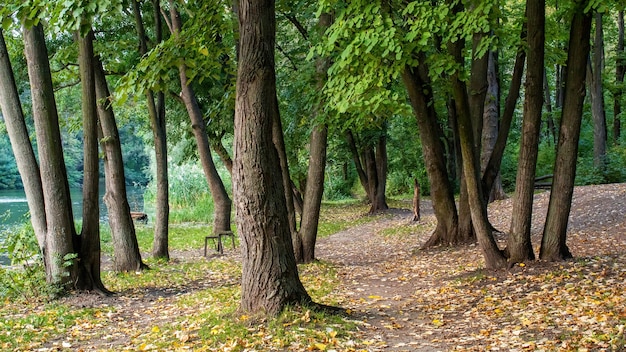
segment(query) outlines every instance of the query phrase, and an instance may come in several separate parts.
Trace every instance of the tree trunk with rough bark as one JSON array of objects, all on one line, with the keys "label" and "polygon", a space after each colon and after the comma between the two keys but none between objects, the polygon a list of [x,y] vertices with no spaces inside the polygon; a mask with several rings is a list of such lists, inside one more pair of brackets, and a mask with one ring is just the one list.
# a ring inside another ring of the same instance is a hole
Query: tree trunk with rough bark
[{"label": "tree trunk with rough bark", "polygon": [[104,156],[105,177],[106,191],[104,197],[104,202],[108,211],[108,217],[113,245],[113,269],[118,272],[128,272],[141,270],[149,268],[142,261],[133,222],[130,213],[130,208],[127,197],[124,167],[118,130],[114,114],[109,102],[110,95],[101,61],[97,58],[95,68],[95,81],[96,97],[99,102],[98,113],[102,133],[102,137],[100,141]]},{"label": "tree trunk with rough bark", "polygon": [[44,253],[47,228],[42,182],[39,168],[32,145],[29,138],[29,133],[25,122],[22,108],[15,80],[2,29],[0,27],[0,106],[18,168],[22,181],[29,209],[31,220],[40,251]]},{"label": "tree trunk with rough bark", "polygon": [[535,259],[531,241],[531,226],[536,165],[539,146],[543,99],[543,80],[545,47],[545,0],[527,0],[526,16],[528,25],[528,58],[526,74],[524,110],[520,151],[516,181],[516,187],[513,204],[513,210],[510,231],[507,241],[507,251],[510,263],[517,263]]},{"label": "tree trunk with rough bark", "polygon": [[568,55],[564,100],[554,171],[553,184],[543,234],[540,253],[540,259],[550,261],[558,261],[571,258],[572,254],[566,244],[567,226],[571,207],[576,169],[576,163],[585,94],[585,70],[590,50],[590,35],[592,19],[592,14],[583,12],[588,1],[579,2],[571,25]]},{"label": "tree trunk with rough bark", "polygon": [[78,33],[80,78],[81,79],[83,130],[84,163],[83,186],[83,209],[81,233],[79,237],[80,248],[75,248],[79,253],[79,277],[76,283],[77,288],[87,290],[96,290],[102,293],[110,294],[102,282],[100,275],[101,263],[99,193],[99,163],[98,136],[99,132],[95,86],[94,68],[93,31],[89,31],[84,36]]},{"label": "tree trunk with rough bark", "polygon": [[[294,252],[297,262],[302,263],[308,263],[315,260],[315,248],[323,193],[328,139],[328,128],[326,124],[318,123],[313,129],[310,136],[309,161],[306,180],[304,180],[304,197],[299,199],[299,193],[292,183],[296,208],[300,207],[301,221],[299,230],[293,238]],[[318,57],[315,64],[316,68],[315,78],[316,82],[316,87],[321,90],[327,80],[327,71],[330,64],[330,58]],[[332,24],[332,16],[328,13],[321,13],[317,28],[320,33],[325,30]],[[315,108],[313,120],[324,110],[321,103]]]},{"label": "tree trunk with rough bark", "polygon": [[618,43],[616,53],[617,57],[616,62],[616,79],[615,79],[617,88],[614,94],[613,140],[617,144],[619,144],[621,133],[621,117],[622,107],[621,100],[623,93],[623,88],[624,78],[626,71],[626,60],[624,48],[624,10],[618,12]]},{"label": "tree trunk with rough bark", "polygon": [[449,245],[469,242],[471,239],[461,237],[458,228],[458,218],[452,188],[448,176],[442,140],[443,133],[438,122],[434,104],[433,92],[428,75],[428,68],[421,57],[419,67],[406,67],[402,76],[418,124],[423,153],[430,185],[432,202],[437,222],[437,226],[429,239],[421,248],[425,248],[440,245]]},{"label": "tree trunk with rough bark", "polygon": [[[497,62],[497,53],[491,50],[487,55],[489,56],[488,69],[488,87],[487,94],[485,98],[483,118],[482,140],[481,144],[482,148],[481,159],[481,174],[483,176],[497,140],[500,116],[499,110],[500,102],[500,93],[498,77]],[[485,193],[489,193],[488,202],[506,198],[506,195],[503,188],[500,175],[498,173],[491,190],[485,189]]]},{"label": "tree trunk with rough bark", "polygon": [[[487,190],[491,189],[499,173],[502,160],[507,142],[520,92],[521,84],[524,71],[524,67],[526,56],[525,49],[521,47],[518,50],[515,61],[508,95],[505,100],[504,107],[500,124],[498,135],[488,163],[483,174],[482,179],[483,189]],[[521,42],[525,42],[527,35],[527,27],[525,21],[520,34]],[[485,194],[484,197],[487,198],[490,194]]]},{"label": "tree trunk with rough bark", "polygon": [[315,249],[321,204],[324,187],[324,176],[326,161],[326,152],[328,133],[328,127],[325,125],[317,125],[312,132],[309,155],[310,153],[308,172],[302,214],[302,218],[299,236],[302,240],[302,262],[307,263],[315,260]]},{"label": "tree trunk with rough bark", "polygon": [[72,283],[76,279],[78,270],[74,259],[69,267],[64,263],[68,255],[75,252],[73,240],[76,235],[73,218],[69,187],[63,154],[59,123],[44,33],[42,23],[30,28],[24,28],[24,44],[31,90],[32,107],[36,133],[47,225],[45,244],[42,255],[43,256],[47,283],[65,285]]},{"label": "tree trunk with rough bark", "polygon": [[603,91],[602,77],[604,57],[603,22],[603,14],[599,12],[595,12],[595,35],[593,49],[593,54],[588,62],[587,69],[587,75],[591,100],[593,125],[594,147],[594,160],[594,167],[601,172],[605,172],[606,166],[607,130]]},{"label": "tree trunk with rough bark", "polygon": [[[165,111],[165,97],[163,92],[157,92],[155,97],[155,93],[150,90],[146,91],[147,107],[150,118],[151,128],[153,133],[155,153],[156,175],[156,189],[154,238],[152,252],[153,257],[169,260],[169,186],[167,162],[167,151]],[[139,43],[139,50],[141,55],[145,55],[148,51],[147,38],[140,8],[140,3],[136,0],[132,0],[132,4],[136,30]],[[160,9],[160,0],[152,0],[154,11],[155,39],[156,43],[162,42],[162,23]]]},{"label": "tree trunk with rough bark", "polygon": [[[478,112],[477,108],[471,109],[470,100],[466,85],[461,81],[458,70],[451,77],[452,93],[455,103],[458,121],[459,140],[462,156],[463,179],[466,186],[467,196],[467,204],[471,217],[472,226],[485,260],[485,266],[489,269],[498,269],[506,267],[506,261],[493,237],[490,224],[487,217],[487,208],[481,187],[480,176],[480,161],[477,151],[475,150],[478,137],[473,134],[479,130],[474,126],[479,118],[472,115]],[[461,49],[462,41],[448,44],[449,51],[458,63],[462,62]],[[479,104],[484,108],[484,100]],[[479,70],[477,74],[483,74]],[[482,119],[482,109],[480,119]],[[481,126],[482,130],[482,121],[480,121]]]},{"label": "tree trunk with rough bark", "polygon": [[547,129],[547,133],[548,141],[556,144],[557,140],[557,135],[556,126],[554,120],[554,116],[552,105],[551,93],[548,79],[546,70],[544,67],[543,79],[544,91],[546,111]]},{"label": "tree trunk with rough bark", "polygon": [[[205,122],[194,90],[188,81],[187,74],[187,67],[183,62],[178,65],[179,71],[179,77],[182,91],[181,96],[184,103],[192,124],[192,129],[196,142],[198,148],[198,152],[205,176],[210,189],[214,205],[214,219],[213,230],[216,232],[231,230],[231,216],[232,202],[227,192],[223,182],[217,170],[212,156]],[[170,0],[170,19],[174,35],[178,36],[182,28],[181,19],[173,1]]]},{"label": "tree trunk with rough bark", "polygon": [[242,245],[242,288],[241,309],[246,312],[276,315],[290,304],[306,304],[312,301],[300,281],[294,256],[279,156],[272,138],[274,121],[279,118],[277,105],[274,65],[275,25],[275,5],[273,0],[241,0],[239,10],[240,45],[235,121],[235,146],[233,172],[233,188],[237,215],[236,222]]}]

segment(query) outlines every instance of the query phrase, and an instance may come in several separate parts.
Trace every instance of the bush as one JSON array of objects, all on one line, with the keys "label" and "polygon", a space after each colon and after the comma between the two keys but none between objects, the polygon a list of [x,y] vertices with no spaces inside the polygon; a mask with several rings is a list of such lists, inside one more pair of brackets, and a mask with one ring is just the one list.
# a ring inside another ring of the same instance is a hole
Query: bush
[{"label": "bush", "polygon": [[11,299],[26,299],[28,300],[46,298],[55,296],[60,290],[47,284],[45,276],[45,271],[34,232],[30,221],[3,230],[0,236],[0,253],[7,253],[11,263],[11,267],[0,267],[0,298]]}]

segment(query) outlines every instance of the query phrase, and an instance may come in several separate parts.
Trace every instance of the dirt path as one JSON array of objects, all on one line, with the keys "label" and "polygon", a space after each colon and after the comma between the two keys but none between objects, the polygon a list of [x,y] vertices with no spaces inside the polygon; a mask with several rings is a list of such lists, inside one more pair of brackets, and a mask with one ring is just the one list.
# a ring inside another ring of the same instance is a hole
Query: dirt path
[{"label": "dirt path", "polygon": [[[488,303],[488,292],[504,296],[506,290],[519,290],[521,299],[527,297],[520,293],[541,289],[533,286],[528,287],[528,282],[537,281],[556,267],[565,270],[584,272],[575,262],[557,264],[536,262],[501,273],[484,272],[481,268],[482,259],[476,245],[450,249],[417,250],[434,228],[435,220],[429,203],[424,202],[422,223],[411,223],[412,214],[409,210],[395,209],[378,220],[340,232],[320,241],[317,251],[318,257],[335,265],[342,282],[338,295],[343,306],[352,310],[354,319],[360,326],[358,337],[365,340],[368,351],[413,351],[482,350],[489,347],[528,350],[534,340],[542,341],[544,347],[557,347],[560,337],[556,334],[575,333],[577,326],[568,331],[549,326],[543,336],[523,329],[511,330],[514,338],[494,335],[491,331],[508,331],[506,326],[516,324],[518,311],[507,317],[498,313],[494,316],[477,308]],[[626,186],[622,184],[582,187],[577,188],[574,195],[567,243],[574,256],[582,260],[600,257],[594,267],[623,265],[626,248]],[[535,195],[532,235],[537,254],[549,197],[549,191]],[[490,205],[490,218],[495,227],[502,230],[508,230],[513,200],[507,199]],[[394,229],[408,228],[410,233],[394,235]],[[624,268],[615,274],[623,282]],[[514,295],[507,303],[518,304]],[[585,276],[594,277],[595,273],[591,272]]]}]

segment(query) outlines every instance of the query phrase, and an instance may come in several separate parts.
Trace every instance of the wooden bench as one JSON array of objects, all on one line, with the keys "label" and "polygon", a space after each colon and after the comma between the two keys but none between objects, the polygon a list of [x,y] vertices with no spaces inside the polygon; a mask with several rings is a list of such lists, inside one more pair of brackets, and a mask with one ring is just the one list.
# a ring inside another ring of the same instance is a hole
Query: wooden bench
[{"label": "wooden bench", "polygon": [[130,214],[133,221],[139,222],[145,224],[149,223],[148,222],[148,216],[146,213],[142,212],[135,212],[131,211]]},{"label": "wooden bench", "polygon": [[205,236],[204,251],[204,257],[208,256],[207,255],[208,240],[213,240],[216,244],[216,251],[221,254],[223,254],[224,246],[222,241],[222,237],[230,237],[232,242],[233,250],[235,247],[235,237],[233,231],[219,231],[211,235]]},{"label": "wooden bench", "polygon": [[551,174],[547,175],[541,176],[535,178],[534,184],[534,188],[537,189],[543,189],[550,190],[552,186],[552,183],[553,175]]}]

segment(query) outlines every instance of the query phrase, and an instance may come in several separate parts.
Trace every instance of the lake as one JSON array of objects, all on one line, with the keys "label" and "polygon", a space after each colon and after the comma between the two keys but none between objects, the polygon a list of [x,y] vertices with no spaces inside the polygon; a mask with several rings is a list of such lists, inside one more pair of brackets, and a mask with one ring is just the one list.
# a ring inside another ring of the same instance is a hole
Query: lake
[{"label": "lake", "polygon": [[[29,210],[25,194],[23,190],[0,190],[0,241],[2,241],[3,231],[12,226],[28,221],[26,216]],[[146,188],[142,187],[127,187],[128,198],[131,211],[143,211],[144,207],[143,194]],[[82,191],[79,189],[72,189],[70,194],[72,201],[72,207],[75,220],[80,220],[82,217]],[[107,210],[102,200],[104,193],[104,185],[100,186],[100,219],[101,223],[106,223],[108,219],[107,216]],[[10,264],[5,253],[0,253],[0,265],[5,265]]]}]

